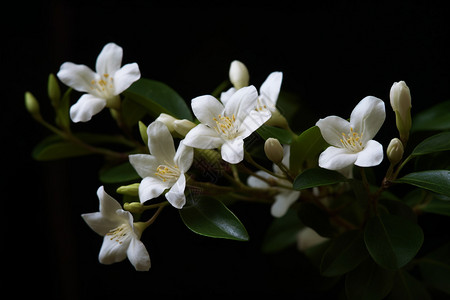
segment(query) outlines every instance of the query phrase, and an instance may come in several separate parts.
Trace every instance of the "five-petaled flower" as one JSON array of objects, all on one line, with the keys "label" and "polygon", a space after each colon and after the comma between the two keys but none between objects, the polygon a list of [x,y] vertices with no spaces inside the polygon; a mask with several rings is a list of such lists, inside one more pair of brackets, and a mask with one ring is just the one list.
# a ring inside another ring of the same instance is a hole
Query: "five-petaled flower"
[{"label": "five-petaled flower", "polygon": [[99,202],[99,212],[82,214],[82,217],[92,230],[104,237],[102,246],[99,255],[99,261],[104,264],[110,264],[124,260],[127,257],[137,271],[148,271],[150,268],[150,257],[144,245],[140,240],[144,226],[139,226],[143,223],[133,223],[133,217],[131,213],[122,209],[121,205],[113,198],[105,192],[102,185],[97,191]]},{"label": "five-petaled flower", "polygon": [[67,85],[78,91],[87,93],[80,97],[78,101],[70,108],[70,116],[73,122],[85,122],[90,120],[92,116],[98,113],[105,107],[116,109],[120,108],[120,101],[119,94],[126,90],[131,84],[140,78],[139,66],[135,63],[127,64],[121,67],[123,52],[121,47],[113,43],[107,43],[97,58],[96,65],[96,72],[84,65],[80,65],[68,62],[62,64],[57,75],[60,80]]},{"label": "five-petaled flower", "polygon": [[253,85],[248,87],[244,87],[235,92],[228,100],[225,105],[212,96],[207,95],[194,98],[191,103],[192,109],[195,115],[201,123],[188,132],[183,142],[189,146],[202,149],[209,149],[220,148],[222,159],[232,164],[240,163],[244,157],[244,139],[256,130],[270,118],[270,111],[259,112],[256,109],[258,94],[256,89]]},{"label": "five-petaled flower", "polygon": [[326,169],[335,170],[341,170],[354,164],[361,167],[369,167],[379,165],[383,158],[383,148],[380,143],[372,139],[380,129],[385,119],[385,106],[383,101],[373,96],[367,96],[359,102],[352,112],[349,121],[336,116],[331,116],[319,120],[316,124],[319,128],[324,139],[331,146],[319,155],[319,166]]},{"label": "five-petaled flower", "polygon": [[170,204],[179,209],[183,207],[186,201],[184,193],[186,182],[185,172],[187,172],[193,161],[193,149],[189,147],[183,141],[180,141],[177,151],[175,152],[174,142],[169,130],[165,124],[158,121],[156,121],[149,125],[147,130],[150,155],[146,154],[135,154],[129,156],[129,160],[136,171],[143,179],[140,184],[139,189],[139,198],[142,203],[159,196],[167,189],[171,189],[164,195]]},{"label": "five-petaled flower", "polygon": [[[273,216],[278,218],[284,216],[289,208],[300,196],[300,191],[292,190],[292,184],[289,180],[276,177],[269,174],[263,171],[256,171],[256,175],[265,179],[268,181],[271,181],[279,185],[275,187],[278,191],[278,193],[275,197],[275,201],[271,207],[271,213]],[[247,180],[247,184],[251,187],[266,189],[270,187],[269,183],[255,176],[249,176]],[[281,163],[289,168],[290,150],[290,146],[284,146],[284,154]],[[279,167],[273,164],[274,173],[278,175],[283,176],[284,174]]]}]

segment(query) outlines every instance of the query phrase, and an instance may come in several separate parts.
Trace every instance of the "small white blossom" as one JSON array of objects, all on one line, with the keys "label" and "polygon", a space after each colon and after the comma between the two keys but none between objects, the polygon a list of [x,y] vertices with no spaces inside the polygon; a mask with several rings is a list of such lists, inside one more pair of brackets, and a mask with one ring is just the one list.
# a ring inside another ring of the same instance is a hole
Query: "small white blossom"
[{"label": "small white blossom", "polygon": [[324,139],[330,146],[319,157],[319,166],[326,169],[335,170],[341,170],[354,164],[361,167],[369,167],[379,165],[383,158],[383,148],[380,143],[372,139],[380,129],[385,119],[385,106],[383,101],[373,96],[368,96],[361,100],[351,113],[350,122],[342,118],[335,116],[331,116],[319,120],[316,124],[319,128]]},{"label": "small white blossom", "polygon": [[133,217],[131,213],[122,209],[121,205],[113,198],[105,192],[102,185],[97,192],[99,200],[99,212],[82,214],[82,217],[92,230],[104,237],[102,246],[99,255],[99,261],[104,264],[110,264],[122,261],[127,257],[137,271],[148,271],[150,268],[150,257],[144,245],[140,240],[142,234],[143,228],[136,223],[133,223]]},{"label": "small white blossom", "polygon": [[193,149],[181,141],[176,152],[173,139],[166,125],[158,121],[156,121],[148,126],[147,132],[150,155],[146,154],[135,154],[129,156],[129,160],[136,171],[143,179],[139,186],[139,196],[141,203],[159,196],[167,189],[171,189],[164,195],[171,205],[179,209],[183,207],[186,201],[184,193],[186,182],[185,174],[191,166],[193,159]]},{"label": "small white blossom", "polygon": [[121,67],[123,52],[121,47],[113,43],[108,43],[103,49],[97,58],[96,65],[96,72],[84,65],[80,65],[68,62],[62,64],[57,75],[62,82],[75,90],[87,93],[80,97],[78,101],[70,109],[70,116],[73,122],[85,122],[90,120],[92,116],[98,113],[105,107],[116,109],[120,107],[120,101],[119,94],[126,90],[131,84],[140,78],[139,66],[135,63],[127,64]]}]

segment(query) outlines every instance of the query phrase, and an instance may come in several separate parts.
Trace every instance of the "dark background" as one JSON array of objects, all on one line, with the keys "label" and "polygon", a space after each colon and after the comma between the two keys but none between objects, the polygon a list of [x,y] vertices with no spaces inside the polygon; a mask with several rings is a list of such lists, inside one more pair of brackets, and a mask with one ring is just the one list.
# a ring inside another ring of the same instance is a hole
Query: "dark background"
[{"label": "dark background", "polygon": [[[23,107],[24,91],[32,91],[40,102],[44,116],[51,119],[51,109],[45,92],[48,73],[56,73],[63,62],[70,61],[94,67],[96,57],[105,44],[112,41],[124,48],[124,63],[138,62],[143,77],[159,80],[171,86],[187,101],[199,95],[208,94],[227,77],[230,62],[235,59],[243,61],[250,70],[252,84],[259,86],[271,71],[284,71],[282,90],[297,94],[312,121],[332,114],[348,117],[355,104],[365,96],[372,95],[383,99],[387,105],[387,119],[377,139],[385,145],[396,135],[395,118],[389,107],[389,91],[393,82],[404,80],[411,89],[414,113],[435,103],[449,99],[449,12],[441,3],[432,1],[394,2],[384,5],[377,1],[354,3],[347,1],[314,1],[315,5],[295,4],[278,7],[244,7],[238,2],[221,2],[214,8],[192,5],[158,7],[151,1],[59,1],[21,3],[17,1],[3,11],[1,57],[3,72],[1,120],[4,136],[2,140],[3,180],[3,214],[7,216],[3,229],[11,238],[3,237],[4,264],[13,267],[8,273],[13,279],[15,293],[31,293],[50,299],[88,299],[100,295],[107,297],[145,295],[157,299],[161,296],[210,295],[301,296],[305,299],[319,299],[308,288],[311,278],[306,278],[308,266],[300,259],[288,261],[290,252],[279,256],[260,254],[260,247],[264,232],[271,220],[267,206],[239,204],[231,208],[243,222],[250,235],[250,241],[245,243],[207,238],[196,235],[184,227],[175,209],[165,209],[160,217],[142,236],[152,259],[152,269],[147,273],[137,273],[127,261],[109,266],[98,264],[97,257],[102,240],[83,223],[80,214],[99,210],[95,192],[99,185],[97,174],[102,162],[96,157],[42,163],[33,161],[30,154],[33,146],[50,133],[34,122]],[[104,112],[86,125],[74,125],[75,130],[113,131],[115,126]]]}]

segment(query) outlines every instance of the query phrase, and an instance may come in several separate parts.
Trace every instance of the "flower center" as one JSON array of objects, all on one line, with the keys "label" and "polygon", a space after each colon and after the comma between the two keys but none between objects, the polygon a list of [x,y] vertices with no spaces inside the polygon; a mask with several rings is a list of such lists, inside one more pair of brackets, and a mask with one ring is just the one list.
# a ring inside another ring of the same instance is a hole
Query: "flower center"
[{"label": "flower center", "polygon": [[236,119],[234,113],[231,117],[231,118],[227,116],[223,116],[219,114],[217,118],[212,118],[216,122],[216,126],[214,128],[218,133],[224,136],[228,139],[232,139],[236,137],[238,134],[238,128],[235,127],[235,123]]},{"label": "flower center", "polygon": [[123,244],[123,241],[129,237],[132,229],[131,228],[128,224],[123,224],[119,226],[109,231],[109,232],[105,235],[109,237],[112,242],[113,240],[120,244]]},{"label": "flower center", "polygon": [[113,77],[106,73],[100,77],[100,80],[92,80],[90,83],[92,92],[94,93],[101,98],[108,99],[113,97],[114,95],[114,88]]},{"label": "flower center", "polygon": [[155,175],[160,178],[163,182],[169,181],[177,181],[180,176],[180,171],[177,165],[173,166],[169,164],[165,161],[166,164],[159,165],[156,170]]},{"label": "flower center", "polygon": [[348,134],[342,133],[342,137],[340,140],[344,147],[349,150],[353,152],[358,152],[363,151],[364,147],[361,141],[363,134],[359,135],[359,133],[353,131],[353,128],[350,128],[350,132]]}]

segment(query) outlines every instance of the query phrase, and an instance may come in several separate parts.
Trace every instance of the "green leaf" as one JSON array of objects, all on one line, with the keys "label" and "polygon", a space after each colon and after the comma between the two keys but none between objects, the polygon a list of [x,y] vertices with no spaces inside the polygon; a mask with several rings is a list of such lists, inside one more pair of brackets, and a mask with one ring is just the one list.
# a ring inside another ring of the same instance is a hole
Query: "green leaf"
[{"label": "green leaf", "polygon": [[332,226],[330,222],[328,213],[323,210],[316,205],[315,204],[306,202],[307,203],[301,203],[298,211],[298,215],[300,219],[304,225],[310,227],[314,230],[320,235],[324,237],[330,237],[334,235],[335,231],[334,227]]},{"label": "green leaf", "polygon": [[422,283],[410,275],[410,274],[403,270],[398,270],[394,279],[394,284],[391,293],[387,299],[390,300],[390,299],[395,300],[399,299],[404,300],[431,300],[430,296],[425,288]]},{"label": "green leaf", "polygon": [[424,237],[422,230],[418,225],[405,218],[388,214],[384,215],[378,215],[370,219],[366,226],[364,234],[364,239],[368,250],[373,259],[380,265],[389,269],[399,269],[408,263],[417,253],[422,245]]},{"label": "green leaf", "polygon": [[57,135],[53,135],[48,137],[43,140],[33,149],[32,156],[35,159],[39,161],[46,161],[62,159],[66,158],[82,156],[91,154],[93,153],[85,148],[80,146],[64,140]]},{"label": "green leaf", "polygon": [[298,174],[303,168],[306,161],[312,160],[316,161],[318,156],[328,145],[323,138],[320,132],[320,129],[316,126],[314,126],[302,132],[298,137],[294,138],[291,144],[290,155],[290,167],[292,174]]},{"label": "green leaf", "polygon": [[417,145],[411,154],[412,156],[416,156],[423,155],[431,153],[443,151],[450,150],[450,132],[444,132],[430,137],[421,142],[419,145]]},{"label": "green leaf", "polygon": [[283,217],[279,218],[275,218],[267,230],[266,235],[263,241],[262,247],[262,251],[266,253],[271,253],[279,251],[286,248],[291,245],[297,243],[297,237],[298,233],[303,226],[298,217],[296,211],[290,209]]},{"label": "green leaf", "polygon": [[405,175],[405,176],[394,181],[396,183],[404,183],[412,185],[432,191],[436,193],[445,195],[450,197],[450,170],[433,170],[431,171],[426,171],[416,172]]},{"label": "green leaf", "polygon": [[293,184],[293,188],[296,190],[300,190],[314,187],[334,184],[347,181],[347,178],[338,172],[337,171],[329,170],[321,168],[315,168],[311,169],[307,169],[296,177]]},{"label": "green leaf", "polygon": [[243,241],[247,241],[249,238],[248,234],[244,226],[236,216],[221,202],[213,198],[202,197],[194,199],[188,200],[187,204],[179,211],[181,217],[184,223],[189,229],[198,234],[210,237],[221,238]]},{"label": "green leaf", "polygon": [[387,296],[392,289],[393,283],[394,271],[388,270],[381,267],[375,263],[370,259],[368,259],[361,263],[357,268],[346,275],[345,282],[345,287],[347,298],[350,300],[380,300]]},{"label": "green leaf", "polygon": [[411,131],[417,131],[450,130],[450,101],[445,101],[417,114],[413,119]]},{"label": "green leaf", "polygon": [[281,144],[290,144],[292,141],[292,134],[288,131],[284,129],[276,127],[265,125],[263,125],[259,128],[258,128],[256,132],[264,139],[266,140],[269,138],[274,138],[278,139]]},{"label": "green leaf", "polygon": [[122,183],[129,182],[142,179],[136,172],[132,165],[128,162],[100,171],[99,178],[103,183]]},{"label": "green leaf", "polygon": [[141,78],[130,86],[123,94],[128,98],[143,106],[152,117],[157,118],[162,112],[173,116],[179,119],[187,119],[192,121],[192,115],[186,103],[179,94],[167,85],[161,82],[144,78]]},{"label": "green leaf", "polygon": [[424,211],[429,213],[433,213],[441,215],[450,216],[450,201],[446,200],[441,200],[434,196],[429,203],[428,203],[421,209]]},{"label": "green leaf", "polygon": [[125,124],[130,128],[138,123],[147,113],[146,108],[142,105],[128,97],[127,97],[122,101],[121,110],[122,108],[122,113]]},{"label": "green leaf", "polygon": [[419,260],[419,266],[421,273],[422,277],[426,283],[450,295],[450,243],[448,243],[443,246],[432,252]]},{"label": "green leaf", "polygon": [[352,230],[354,231],[349,231],[342,234],[333,240],[330,246],[324,254],[320,268],[321,274],[328,277],[338,276],[347,273],[355,268],[364,260],[368,257],[368,253],[366,249],[362,233],[358,230]]}]

